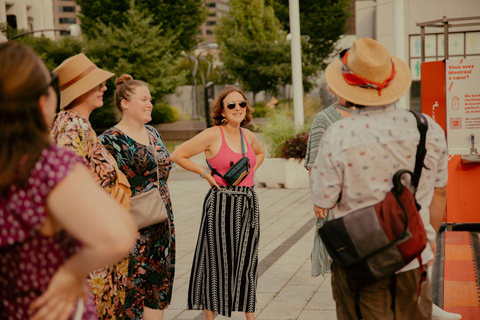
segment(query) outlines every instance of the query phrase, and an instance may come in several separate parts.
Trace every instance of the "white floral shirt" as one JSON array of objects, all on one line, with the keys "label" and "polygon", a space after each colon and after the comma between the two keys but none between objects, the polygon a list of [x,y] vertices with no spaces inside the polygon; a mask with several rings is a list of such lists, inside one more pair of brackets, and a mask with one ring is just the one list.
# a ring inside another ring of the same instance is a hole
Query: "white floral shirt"
[{"label": "white floral shirt", "polygon": [[[355,210],[373,205],[382,201],[393,186],[392,178],[395,172],[401,169],[408,169],[414,172],[416,151],[420,136],[414,114],[393,105],[378,107],[368,107],[355,110],[351,116],[335,123],[330,126],[320,143],[318,154],[310,175],[311,198],[313,203],[322,208],[333,208],[334,218],[341,217]],[[436,232],[430,224],[430,216],[429,207],[433,197],[434,189],[446,186],[448,176],[447,172],[448,162],[445,134],[442,128],[426,114],[425,116],[428,122],[426,145],[427,152],[424,163],[429,170],[423,169],[416,196],[417,200],[422,207],[420,212],[427,232],[429,242],[435,241]],[[422,259],[424,263],[434,258],[431,249],[428,245],[422,254]],[[406,271],[419,267],[416,259],[400,271]],[[403,175],[404,179],[409,179],[409,175]],[[408,186],[408,180],[403,183]],[[341,200],[337,202],[341,194]]]}]

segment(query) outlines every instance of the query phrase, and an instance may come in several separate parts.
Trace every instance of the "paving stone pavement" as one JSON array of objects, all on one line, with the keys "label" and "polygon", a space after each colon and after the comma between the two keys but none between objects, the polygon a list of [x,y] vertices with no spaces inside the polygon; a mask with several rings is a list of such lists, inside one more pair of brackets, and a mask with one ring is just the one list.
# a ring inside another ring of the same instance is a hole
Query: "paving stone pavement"
[{"label": "paving stone pavement", "polygon": [[[314,319],[325,320],[336,319],[334,303],[331,292],[330,276],[311,277],[310,254],[313,242],[314,220],[313,208],[309,195],[309,189],[277,189],[255,188],[259,197],[261,229],[258,272],[259,272],[255,318],[259,320],[288,319],[310,320]],[[176,271],[172,303],[165,313],[165,320],[176,319],[204,319],[203,312],[186,310],[188,283],[200,223],[203,200],[209,188],[208,183],[192,173],[175,171],[171,175],[168,185],[171,193],[176,227],[177,251]],[[244,313],[234,312],[230,319],[246,319]],[[215,319],[229,319],[218,315]]]}]

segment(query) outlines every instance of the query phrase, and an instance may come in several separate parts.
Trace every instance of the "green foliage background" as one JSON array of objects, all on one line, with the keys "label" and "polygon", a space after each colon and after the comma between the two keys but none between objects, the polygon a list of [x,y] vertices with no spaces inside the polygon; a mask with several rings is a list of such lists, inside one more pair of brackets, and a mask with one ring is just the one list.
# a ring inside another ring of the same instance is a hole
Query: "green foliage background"
[{"label": "green foliage background", "polygon": [[80,16],[83,32],[87,38],[96,38],[97,24],[100,22],[107,26],[121,28],[128,23],[128,12],[133,6],[140,11],[148,11],[152,17],[151,25],[161,27],[163,37],[171,39],[175,39],[174,44],[174,51],[179,52],[182,50],[189,51],[198,43],[197,34],[198,26],[202,24],[206,17],[206,12],[205,7],[201,5],[205,0],[95,0],[76,0],[77,4],[81,6],[82,10]]}]

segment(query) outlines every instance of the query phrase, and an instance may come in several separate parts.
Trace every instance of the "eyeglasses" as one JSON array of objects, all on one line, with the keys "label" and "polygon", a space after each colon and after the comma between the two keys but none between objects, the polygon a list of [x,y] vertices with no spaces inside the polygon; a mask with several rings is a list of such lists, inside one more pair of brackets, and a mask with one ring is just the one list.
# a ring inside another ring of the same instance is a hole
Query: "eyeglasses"
[{"label": "eyeglasses", "polygon": [[97,90],[100,91],[105,85],[106,87],[106,81],[105,81],[101,83],[97,86]]},{"label": "eyeglasses", "polygon": [[233,101],[225,103],[225,105],[228,109],[233,110],[236,106],[237,102],[241,108],[246,108],[247,106],[247,102],[244,100],[236,102]]},{"label": "eyeglasses", "polygon": [[[58,74],[55,72],[51,72],[51,79],[49,83],[41,90],[41,95],[45,94],[50,86],[52,86],[52,87],[57,93],[60,92],[59,85]],[[29,94],[28,96],[30,96]]]},{"label": "eyeglasses", "polygon": [[57,92],[59,92],[60,91],[59,86],[58,74],[55,72],[51,72],[51,79],[50,81],[42,91],[43,92],[45,92],[48,88],[48,87],[52,86],[53,89]]}]

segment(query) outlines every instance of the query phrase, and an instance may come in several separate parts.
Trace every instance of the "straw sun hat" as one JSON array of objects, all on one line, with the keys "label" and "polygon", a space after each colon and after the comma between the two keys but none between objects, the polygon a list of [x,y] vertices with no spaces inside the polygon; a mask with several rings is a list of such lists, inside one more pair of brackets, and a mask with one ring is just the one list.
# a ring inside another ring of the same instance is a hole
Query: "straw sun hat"
[{"label": "straw sun hat", "polygon": [[82,53],[80,53],[62,62],[54,71],[58,74],[60,93],[60,108],[63,109],[73,101],[105,81],[114,76],[114,73],[103,70],[99,68]]},{"label": "straw sun hat", "polygon": [[325,73],[326,81],[331,90],[344,99],[358,105],[371,106],[379,106],[391,104],[404,95],[411,85],[411,76],[409,68],[403,61],[396,57],[389,54],[388,50],[380,43],[370,38],[362,38],[356,40],[350,49],[341,53],[341,57],[330,63],[327,67]]}]

